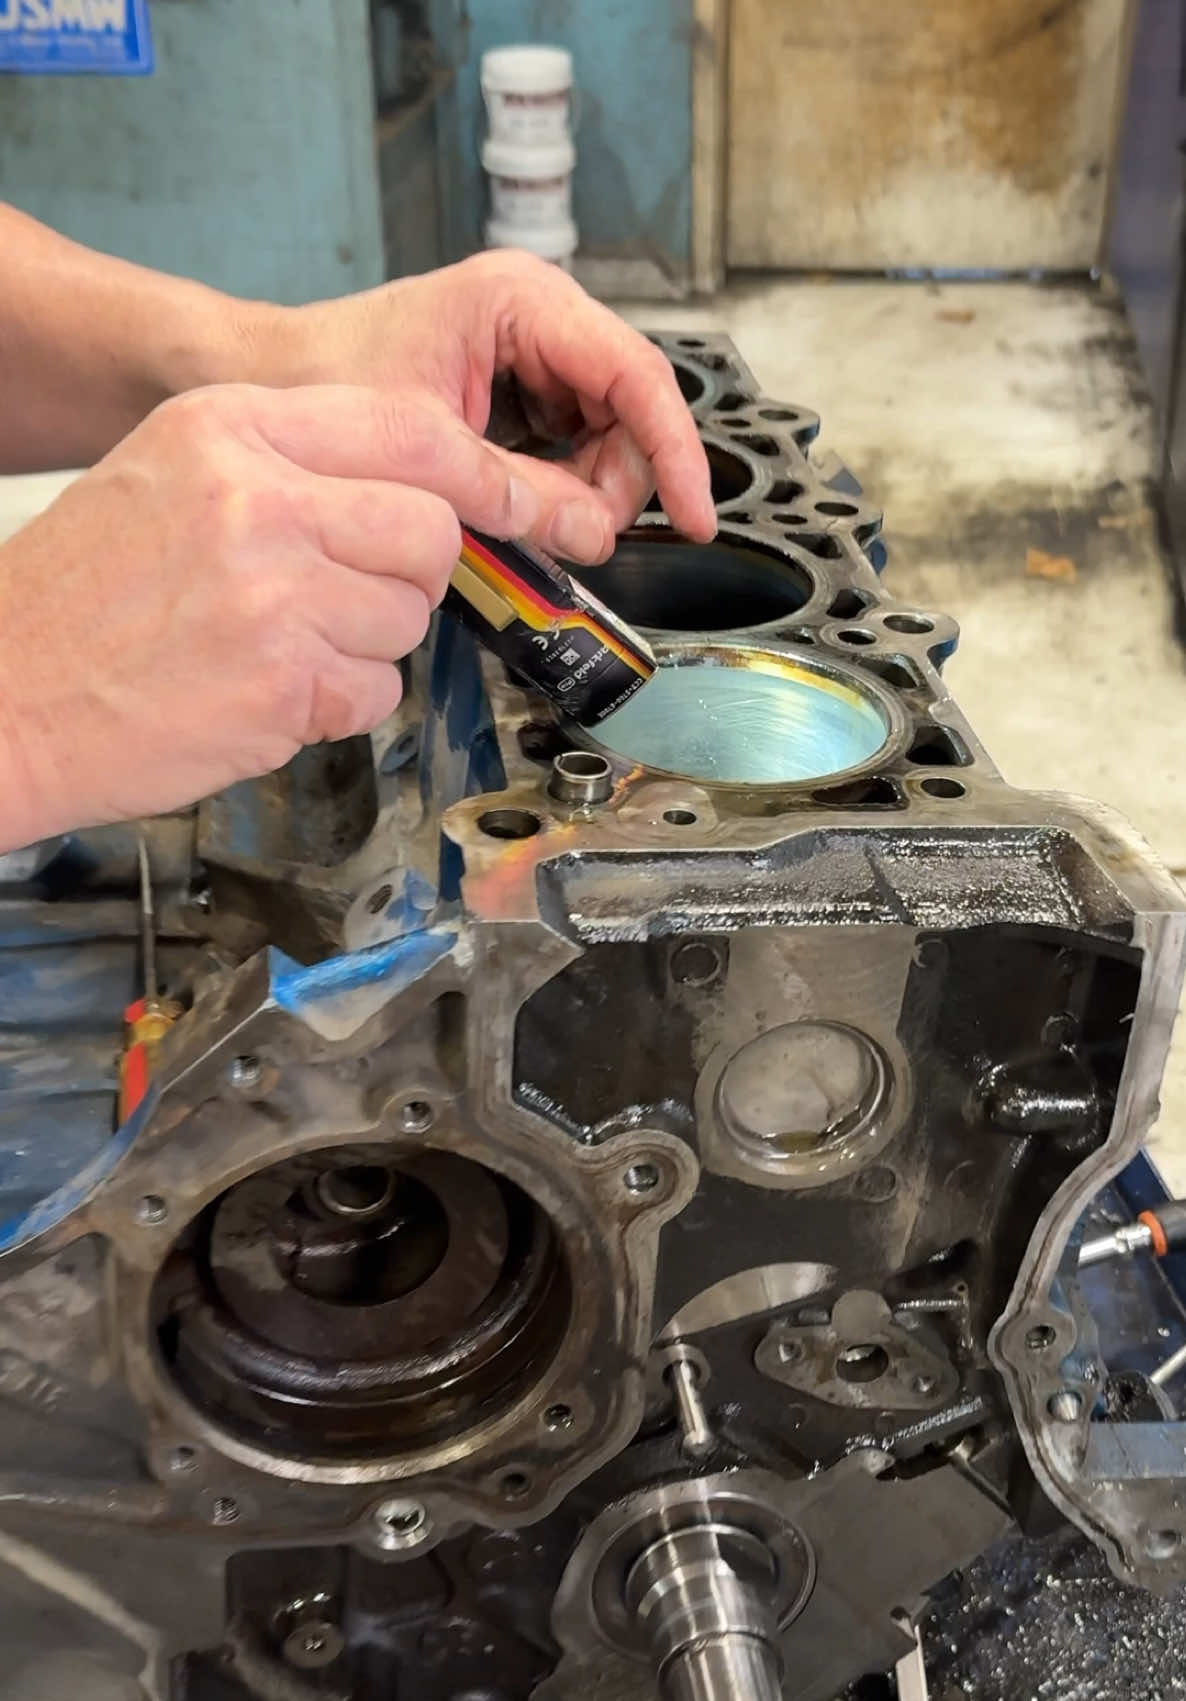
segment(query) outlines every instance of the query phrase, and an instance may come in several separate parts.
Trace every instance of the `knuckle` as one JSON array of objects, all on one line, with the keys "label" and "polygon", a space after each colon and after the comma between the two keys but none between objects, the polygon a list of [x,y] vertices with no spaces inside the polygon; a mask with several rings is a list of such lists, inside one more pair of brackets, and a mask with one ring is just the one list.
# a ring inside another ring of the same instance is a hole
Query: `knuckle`
[{"label": "knuckle", "polygon": [[506,516],[509,505],[509,472],[494,453],[484,451],[475,456],[468,496],[476,513],[480,512],[494,522],[501,522]]},{"label": "knuckle", "polygon": [[172,443],[183,447],[194,454],[225,439],[240,411],[237,396],[239,386],[214,386],[183,392],[158,405],[150,417],[155,429]]},{"label": "knuckle", "polygon": [[290,588],[284,576],[272,566],[252,563],[232,574],[231,589],[233,600],[233,618],[261,644],[265,662],[280,678],[288,670],[296,667],[298,624],[293,620]]},{"label": "knuckle", "polygon": [[304,743],[336,741],[367,732],[385,718],[398,701],[399,677],[394,667],[390,671],[390,679],[376,683],[372,673],[360,678],[358,671],[330,664],[313,673],[310,683],[308,716],[304,731]]},{"label": "knuckle", "polygon": [[433,459],[433,437],[425,410],[404,399],[376,398],[375,427],[385,463],[393,470],[406,475],[430,470]]}]

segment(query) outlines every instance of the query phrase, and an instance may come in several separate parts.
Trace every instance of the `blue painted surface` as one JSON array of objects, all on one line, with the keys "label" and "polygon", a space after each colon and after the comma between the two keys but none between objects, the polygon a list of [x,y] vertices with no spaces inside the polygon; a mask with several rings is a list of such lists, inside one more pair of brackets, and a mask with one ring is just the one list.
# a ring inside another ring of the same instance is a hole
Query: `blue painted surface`
[{"label": "blue painted surface", "polygon": [[564,46],[573,53],[578,106],[577,167],[574,179],[574,209],[584,251],[596,254],[654,258],[675,278],[686,279],[691,267],[691,108],[693,16],[692,0],[651,0],[643,7],[631,0],[601,0],[596,6],[575,0],[469,0],[470,29],[458,70],[456,104],[460,156],[452,238],[459,254],[480,247],[488,200],[478,152],[486,123],[479,82],[480,55],[490,47],[529,42]]},{"label": "blue painted surface", "polygon": [[156,69],[142,78],[10,77],[0,80],[0,196],[90,246],[251,296],[293,303],[374,285],[385,275],[375,150],[367,0],[186,0],[152,7]]},{"label": "blue painted surface", "polygon": [[403,991],[450,952],[457,940],[456,930],[445,926],[415,931],[381,945],[337,956],[311,966],[301,966],[274,949],[269,954],[273,1000],[282,1008],[297,1016],[306,1015],[318,1003],[337,1001],[345,995],[365,988],[381,986],[389,998]]},{"label": "blue painted surface", "polygon": [[0,0],[0,71],[29,74],[148,75],[154,67],[146,0]]}]

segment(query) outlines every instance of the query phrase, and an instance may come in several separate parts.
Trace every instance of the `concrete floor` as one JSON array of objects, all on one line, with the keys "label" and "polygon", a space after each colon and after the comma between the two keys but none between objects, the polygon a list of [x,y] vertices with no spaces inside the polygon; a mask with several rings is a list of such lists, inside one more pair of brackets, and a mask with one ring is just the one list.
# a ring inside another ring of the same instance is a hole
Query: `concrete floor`
[{"label": "concrete floor", "polygon": [[[1007,779],[1019,786],[1075,792],[1103,800],[1130,818],[1174,872],[1186,873],[1186,661],[1173,631],[1173,602],[1148,495],[1154,460],[1151,420],[1124,319],[1115,304],[1088,288],[1000,284],[925,284],[776,280],[739,284],[705,306],[647,305],[626,309],[642,325],[728,330],[769,394],[821,412],[823,445],[840,453],[887,516],[893,586],[904,601],[953,613],[963,625],[963,644],[948,668],[951,688]],[[1181,1025],[1152,1149],[1172,1187],[1186,1194],[1186,1024]],[[50,499],[62,481],[52,478],[0,480],[0,538]],[[1072,559],[1075,578],[1047,579],[1026,575],[1027,549]]]}]

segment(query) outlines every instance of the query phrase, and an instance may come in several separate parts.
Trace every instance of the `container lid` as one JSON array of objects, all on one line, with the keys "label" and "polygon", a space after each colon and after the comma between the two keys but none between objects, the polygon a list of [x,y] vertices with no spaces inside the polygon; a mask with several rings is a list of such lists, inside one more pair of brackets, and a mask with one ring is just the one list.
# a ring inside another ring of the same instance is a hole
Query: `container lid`
[{"label": "container lid", "polygon": [[570,139],[542,142],[518,141],[489,138],[482,144],[481,161],[486,172],[499,177],[514,178],[550,178],[563,176],[572,172],[576,158],[574,145]]},{"label": "container lid", "polygon": [[518,226],[492,219],[486,224],[486,243],[489,248],[519,248],[545,259],[554,259],[571,256],[578,244],[578,229],[571,219],[557,221],[549,225]]},{"label": "container lid", "polygon": [[524,44],[491,49],[483,54],[481,62],[481,83],[495,92],[542,94],[564,91],[571,86],[573,70],[572,55],[567,49],[551,46]]}]

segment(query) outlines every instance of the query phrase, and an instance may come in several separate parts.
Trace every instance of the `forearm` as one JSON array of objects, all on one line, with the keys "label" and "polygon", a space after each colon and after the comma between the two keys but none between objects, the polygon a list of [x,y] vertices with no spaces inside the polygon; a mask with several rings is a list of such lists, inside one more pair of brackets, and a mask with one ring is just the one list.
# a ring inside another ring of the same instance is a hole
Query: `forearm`
[{"label": "forearm", "polygon": [[83,248],[9,207],[0,205],[0,473],[87,465],[105,453],[162,400],[200,384],[253,379],[277,309],[237,300],[191,281],[162,274]]}]

